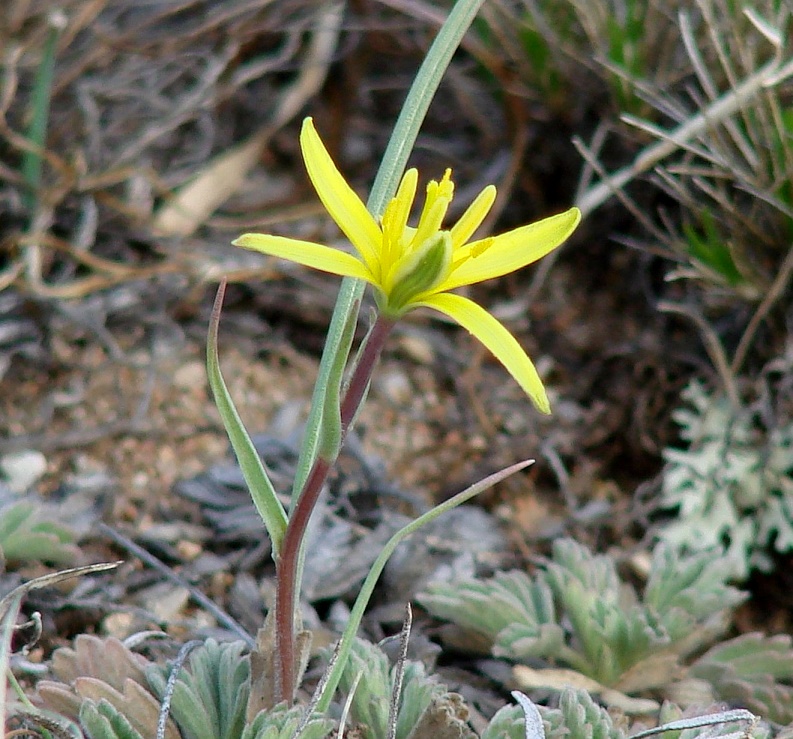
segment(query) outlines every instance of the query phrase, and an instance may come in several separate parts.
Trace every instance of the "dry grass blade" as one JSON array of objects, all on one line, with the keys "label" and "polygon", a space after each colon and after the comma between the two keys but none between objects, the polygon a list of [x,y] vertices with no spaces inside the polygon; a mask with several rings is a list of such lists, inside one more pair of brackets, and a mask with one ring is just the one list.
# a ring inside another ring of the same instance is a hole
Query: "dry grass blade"
[{"label": "dry grass blade", "polygon": [[387,739],[395,739],[396,735],[400,704],[404,679],[405,666],[413,619],[411,605],[406,603],[405,616],[399,638],[400,648],[398,659],[395,666],[393,686],[389,710]]},{"label": "dry grass blade", "polygon": [[57,584],[66,580],[87,574],[107,571],[117,568],[120,562],[113,563],[102,563],[63,570],[33,579],[15,588],[0,600],[0,676],[0,728],[5,734],[7,702],[6,698],[7,682],[5,677],[9,668],[12,635],[15,629],[15,622],[23,599],[28,592]]},{"label": "dry grass blade", "polygon": [[[0,85],[0,141],[8,150],[8,165],[0,165],[0,200],[12,206],[5,240],[13,259],[0,278],[0,287],[15,284],[42,299],[78,298],[139,279],[150,281],[166,273],[187,274],[201,281],[207,277],[192,259],[181,259],[180,252],[153,265],[151,256],[163,257],[152,231],[152,211],[176,186],[204,171],[211,154],[228,148],[247,135],[254,146],[242,150],[235,174],[206,170],[207,196],[219,199],[215,205],[202,205],[195,222],[201,226],[227,192],[233,192],[256,161],[264,139],[296,113],[321,86],[337,44],[343,5],[315,6],[303,0],[275,3],[270,0],[233,0],[216,7],[194,0],[149,3],[145,9],[133,0],[65,0],[57,5],[66,21],[55,46],[48,133],[39,142],[22,133],[33,97],[32,80],[46,55],[49,27],[46,3],[12,2],[6,24],[0,27],[0,47],[5,47]],[[101,254],[119,263],[143,267],[138,275],[90,263]],[[299,68],[299,79],[286,90],[277,74]],[[130,228],[143,236],[144,251],[130,247]],[[54,234],[73,248],[53,253],[50,240]],[[19,162],[35,162],[38,174],[25,177]],[[162,233],[190,233],[191,228],[162,229]],[[270,124],[251,134],[258,117]],[[231,187],[221,184],[227,179],[235,181]]]},{"label": "dry grass blade", "polygon": [[343,14],[343,4],[332,4],[320,10],[311,44],[298,79],[284,91],[270,121],[246,141],[217,157],[170,201],[165,206],[154,219],[153,226],[156,233],[172,236],[186,236],[194,233],[225,200],[238,190],[253,167],[275,131],[293,118],[322,85],[337,45]]},{"label": "dry grass blade", "polygon": [[661,140],[647,147],[637,156],[632,164],[616,172],[584,193],[577,203],[583,214],[588,215],[610,198],[614,191],[622,188],[638,176],[648,171],[675,152],[690,146],[692,142],[748,105],[751,100],[770,88],[778,84],[785,78],[780,76],[793,74],[790,60],[783,60],[779,48],[773,59],[732,89],[728,91],[673,130],[667,131],[629,115],[621,116],[624,121],[657,137]]},{"label": "dry grass blade", "polygon": [[9,665],[12,636],[16,619],[24,593],[17,588],[0,602],[0,670],[2,674],[0,681],[0,729],[5,735],[6,727],[6,712],[7,702],[6,698],[7,684],[6,676]]},{"label": "dry grass blade", "polygon": [[54,585],[73,578],[89,574],[107,571],[117,568],[122,562],[118,561],[113,563],[101,563],[63,570],[36,578],[22,584],[0,599],[0,618],[4,618],[17,598],[22,599],[30,591]]},{"label": "dry grass blade", "polygon": [[535,704],[526,696],[518,691],[512,691],[511,695],[517,701],[524,713],[525,721],[525,739],[545,739],[545,731],[541,716]]},{"label": "dry grass blade", "polygon": [[793,277],[793,244],[774,281],[749,322],[739,342],[734,354],[730,369],[733,374],[738,374],[745,360],[760,325],[771,310],[775,303],[781,299],[785,294]]},{"label": "dry grass blade", "polygon": [[338,736],[341,739],[344,735],[348,718],[351,710],[352,704],[356,694],[358,686],[364,674],[364,670],[360,670],[354,679],[343,706],[339,722]]},{"label": "dry grass blade", "polygon": [[166,735],[171,704],[176,683],[183,666],[190,653],[196,648],[202,645],[202,642],[198,640],[192,640],[183,645],[180,649],[178,654],[171,667],[171,671],[167,680],[165,692],[162,699],[160,709],[157,725],[157,739],[165,739]]},{"label": "dry grass blade", "polygon": [[661,301],[657,306],[659,310],[687,317],[694,322],[701,333],[707,351],[710,358],[717,370],[730,400],[735,408],[740,408],[740,399],[736,383],[736,379],[732,371],[720,339],[713,329],[703,317],[692,309],[666,301]]}]

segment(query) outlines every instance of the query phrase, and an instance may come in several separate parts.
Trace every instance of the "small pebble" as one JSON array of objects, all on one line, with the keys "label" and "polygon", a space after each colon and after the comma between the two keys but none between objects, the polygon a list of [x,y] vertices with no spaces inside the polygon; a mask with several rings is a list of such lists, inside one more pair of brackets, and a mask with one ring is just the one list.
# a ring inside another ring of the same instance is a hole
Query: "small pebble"
[{"label": "small pebble", "polygon": [[41,452],[33,450],[24,450],[10,453],[0,458],[0,471],[5,479],[9,488],[17,494],[21,494],[29,490],[45,474],[47,467],[46,457]]},{"label": "small pebble", "polygon": [[399,341],[400,349],[406,353],[408,357],[421,364],[430,365],[435,361],[435,351],[431,343],[422,337],[416,336],[402,336]]},{"label": "small pebble", "polygon": [[203,388],[207,380],[205,367],[203,362],[195,361],[183,365],[176,370],[173,376],[173,382],[176,387],[186,390],[196,388]]},{"label": "small pebble", "polygon": [[378,390],[390,401],[397,404],[406,403],[411,397],[414,391],[407,377],[403,372],[396,370],[387,370],[382,372],[375,382]]},{"label": "small pebble", "polygon": [[179,555],[186,561],[191,561],[197,558],[202,553],[203,549],[201,545],[191,541],[186,540],[182,540],[177,543],[176,548]]},{"label": "small pebble", "polygon": [[167,623],[181,617],[182,612],[189,600],[190,593],[187,589],[173,586],[169,583],[161,583],[151,587],[141,594],[144,602],[144,607],[148,608],[159,620]]},{"label": "small pebble", "polygon": [[104,633],[109,636],[124,640],[133,630],[133,626],[134,618],[132,614],[119,612],[108,615],[104,620],[102,624]]}]

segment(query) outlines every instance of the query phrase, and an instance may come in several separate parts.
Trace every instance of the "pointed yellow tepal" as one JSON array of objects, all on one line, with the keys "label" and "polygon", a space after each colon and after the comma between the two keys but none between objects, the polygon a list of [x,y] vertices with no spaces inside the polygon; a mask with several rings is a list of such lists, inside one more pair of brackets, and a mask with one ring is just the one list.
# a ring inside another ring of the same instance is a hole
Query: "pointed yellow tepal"
[{"label": "pointed yellow tepal", "polygon": [[469,299],[449,292],[454,289],[513,272],[543,257],[566,240],[582,218],[577,208],[501,234],[468,242],[487,215],[496,197],[496,187],[486,186],[452,227],[443,230],[443,222],[455,191],[449,169],[440,180],[428,182],[424,204],[415,227],[407,225],[416,193],[419,174],[413,169],[408,170],[378,223],[337,169],[315,130],[311,117],[303,122],[300,141],[308,174],[324,206],[355,249],[355,254],[307,241],[262,234],[245,234],[232,243],[334,274],[362,279],[373,286],[379,311],[393,319],[419,307],[430,307],[444,314],[471,332],[496,356],[543,413],[551,412],[545,391],[532,362],[509,331],[489,313]]}]

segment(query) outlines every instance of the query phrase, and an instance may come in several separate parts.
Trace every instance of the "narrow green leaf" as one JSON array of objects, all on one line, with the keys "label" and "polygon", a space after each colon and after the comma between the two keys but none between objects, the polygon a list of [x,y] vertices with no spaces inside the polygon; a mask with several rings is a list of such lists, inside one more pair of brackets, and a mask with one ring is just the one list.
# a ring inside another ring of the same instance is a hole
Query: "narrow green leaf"
[{"label": "narrow green leaf", "polygon": [[326,712],[349,657],[353,642],[365,610],[381,573],[393,552],[402,540],[444,513],[462,504],[501,481],[532,464],[535,460],[526,460],[510,466],[483,479],[427,512],[404,527],[391,537],[373,564],[362,586],[351,611],[347,625],[342,636],[337,658],[333,665],[317,707],[320,713]]},{"label": "narrow green leaf", "polygon": [[[377,217],[381,216],[388,201],[394,196],[422,123],[448,65],[484,0],[457,0],[428,52],[409,91],[396,123],[376,176],[367,205],[370,212]],[[345,278],[340,289],[321,360],[317,382],[315,386],[292,494],[293,505],[317,456],[319,435],[324,411],[327,407],[326,395],[332,364],[339,352],[345,327],[357,321],[358,311],[365,287],[365,282],[352,278]]]},{"label": "narrow green leaf", "polygon": [[128,719],[106,700],[102,699],[97,704],[90,700],[86,700],[81,704],[79,718],[90,739],[143,739],[140,733],[136,730]]},{"label": "narrow green leaf", "polygon": [[268,476],[265,468],[241,420],[221,374],[218,351],[218,330],[221,310],[226,284],[225,279],[219,286],[213,309],[209,327],[207,343],[207,370],[209,383],[219,412],[254,503],[264,523],[271,540],[274,556],[279,553],[287,523],[287,515]]},{"label": "narrow green leaf", "polygon": [[341,416],[340,411],[342,388],[344,374],[351,348],[357,323],[356,316],[347,316],[348,320],[339,338],[338,351],[330,365],[321,428],[319,451],[320,455],[326,459],[334,459],[338,453],[342,440]]},{"label": "narrow green leaf", "polygon": [[44,149],[49,117],[57,42],[65,23],[65,18],[62,12],[55,11],[49,15],[49,30],[42,53],[42,57],[37,72],[31,99],[31,116],[27,137],[37,149],[25,151],[22,159],[21,170],[27,189],[25,196],[25,202],[32,219],[37,202],[43,161],[42,150]]},{"label": "narrow green leaf", "polygon": [[327,406],[327,394],[334,363],[340,353],[346,327],[357,322],[358,311],[366,284],[362,281],[351,278],[344,278],[329,328],[311,401],[311,405],[296,470],[292,491],[292,506],[294,506],[298,497],[304,486],[310,470],[318,454],[325,410]]}]

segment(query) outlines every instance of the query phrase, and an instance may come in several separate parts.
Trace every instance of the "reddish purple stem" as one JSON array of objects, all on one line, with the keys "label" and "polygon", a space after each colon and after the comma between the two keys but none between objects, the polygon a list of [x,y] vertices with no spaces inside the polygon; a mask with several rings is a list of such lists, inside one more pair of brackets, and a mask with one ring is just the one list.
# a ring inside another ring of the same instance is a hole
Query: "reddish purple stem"
[{"label": "reddish purple stem", "polygon": [[309,521],[327,477],[337,457],[347,431],[361,404],[377,361],[394,324],[394,320],[378,317],[366,340],[342,400],[340,409],[341,423],[341,439],[339,447],[331,457],[318,456],[309,473],[300,495],[290,515],[277,564],[277,577],[275,613],[276,625],[277,693],[280,699],[292,703],[296,689],[295,662],[295,623],[296,607],[299,595],[297,591],[297,573],[301,547]]}]

